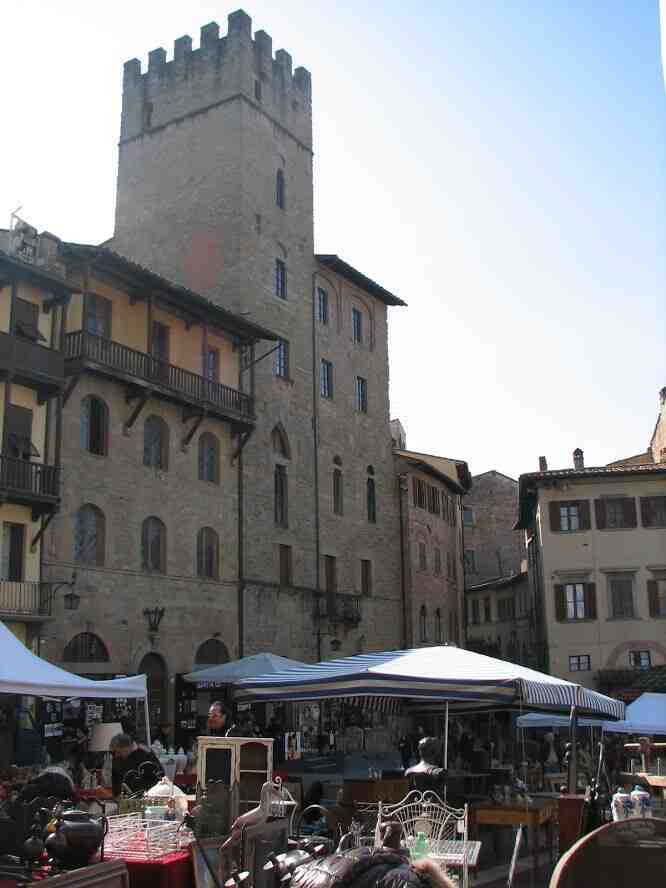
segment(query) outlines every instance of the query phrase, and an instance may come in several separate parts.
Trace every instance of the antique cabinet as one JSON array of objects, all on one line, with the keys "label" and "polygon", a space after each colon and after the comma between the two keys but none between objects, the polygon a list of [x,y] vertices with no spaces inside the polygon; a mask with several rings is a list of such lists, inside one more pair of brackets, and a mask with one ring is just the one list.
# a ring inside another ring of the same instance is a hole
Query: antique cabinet
[{"label": "antique cabinet", "polygon": [[199,737],[197,741],[197,780],[199,789],[205,791],[208,797],[222,794],[228,798],[228,809],[231,822],[239,815],[259,805],[261,789],[264,783],[273,779],[273,738],[213,737]]}]

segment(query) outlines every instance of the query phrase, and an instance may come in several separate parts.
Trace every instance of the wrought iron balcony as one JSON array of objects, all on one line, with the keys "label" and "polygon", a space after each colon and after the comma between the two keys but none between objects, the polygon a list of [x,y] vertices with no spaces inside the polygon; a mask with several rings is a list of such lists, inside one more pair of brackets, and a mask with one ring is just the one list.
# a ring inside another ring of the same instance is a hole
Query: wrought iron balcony
[{"label": "wrought iron balcony", "polygon": [[157,396],[203,409],[224,419],[229,419],[250,425],[254,423],[254,410],[253,399],[248,395],[221,383],[209,380],[202,376],[111,340],[83,331],[78,331],[67,334],[65,347],[66,369],[67,374],[75,374],[85,367],[110,377],[149,389]]},{"label": "wrought iron balcony", "polygon": [[332,595],[328,595],[320,599],[318,607],[318,614],[320,618],[328,619],[330,622],[349,625],[357,625],[362,621],[361,606],[361,597],[357,595],[336,593]]},{"label": "wrought iron balcony", "polygon": [[22,504],[32,506],[34,515],[38,515],[49,510],[58,503],[60,493],[59,486],[59,469],[51,465],[29,461],[2,454],[0,458],[0,495],[5,499]]},{"label": "wrought iron balcony", "polygon": [[0,584],[0,615],[3,619],[17,617],[24,619],[37,619],[51,617],[53,596],[50,585],[38,582],[2,580]]},{"label": "wrought iron balcony", "polygon": [[21,337],[0,331],[0,372],[10,375],[15,382],[37,390],[42,399],[53,397],[64,386],[64,356],[60,351],[49,348]]}]

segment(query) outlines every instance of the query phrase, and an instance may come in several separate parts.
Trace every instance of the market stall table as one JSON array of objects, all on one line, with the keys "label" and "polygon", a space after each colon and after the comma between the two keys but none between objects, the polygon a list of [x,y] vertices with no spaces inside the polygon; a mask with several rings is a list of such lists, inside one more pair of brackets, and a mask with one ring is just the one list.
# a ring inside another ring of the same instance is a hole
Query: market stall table
[{"label": "market stall table", "polygon": [[193,888],[194,881],[190,849],[175,852],[153,860],[125,860],[129,874],[130,882],[130,888]]},{"label": "market stall table", "polygon": [[552,858],[553,844],[553,837],[552,826],[557,810],[555,801],[550,799],[534,800],[530,806],[517,803],[508,805],[484,804],[472,804],[469,809],[469,832],[474,838],[478,838],[479,826],[518,827],[522,825],[532,832],[531,848],[533,857],[532,866],[532,882],[536,880],[539,852],[539,828],[543,826],[547,828],[549,836],[549,848]]}]

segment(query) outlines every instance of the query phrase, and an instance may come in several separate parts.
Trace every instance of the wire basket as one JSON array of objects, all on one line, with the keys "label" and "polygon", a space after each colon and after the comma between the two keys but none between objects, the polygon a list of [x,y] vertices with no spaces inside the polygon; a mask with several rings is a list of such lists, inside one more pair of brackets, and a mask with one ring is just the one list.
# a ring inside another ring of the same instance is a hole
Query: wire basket
[{"label": "wire basket", "polygon": [[141,812],[110,816],[108,820],[109,827],[104,846],[104,856],[111,858],[120,857],[132,860],[154,860],[188,847],[192,840],[192,833],[176,821],[152,820],[146,819]]}]

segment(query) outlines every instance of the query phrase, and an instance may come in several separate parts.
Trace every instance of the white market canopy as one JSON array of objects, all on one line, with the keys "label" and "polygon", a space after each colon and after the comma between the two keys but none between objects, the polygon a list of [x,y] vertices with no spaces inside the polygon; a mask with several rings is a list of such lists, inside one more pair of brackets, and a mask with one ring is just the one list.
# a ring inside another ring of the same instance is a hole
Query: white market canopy
[{"label": "white market canopy", "polygon": [[146,676],[142,675],[113,680],[97,681],[83,678],[58,667],[40,658],[32,652],[0,621],[0,693],[17,694],[32,696],[74,698],[146,698],[147,693]]},{"label": "white market canopy", "polygon": [[666,694],[660,693],[644,693],[626,707],[625,720],[604,724],[604,731],[651,736],[656,735],[666,735]]},{"label": "white market canopy", "polygon": [[491,709],[510,707],[544,711],[567,712],[574,705],[579,715],[600,715],[605,718],[622,719],[625,713],[625,704],[575,684],[519,665],[448,645],[409,650],[371,653],[294,668],[281,673],[245,679],[237,683],[234,697],[241,702],[281,700],[294,701],[361,696],[397,697],[411,700],[447,703],[451,709],[475,707]]},{"label": "white market canopy", "polygon": [[307,664],[269,653],[260,653],[229,662],[201,669],[185,675],[185,681],[201,684],[209,683],[224,684],[231,684],[245,678],[282,673],[292,668],[300,669],[305,668]]}]

